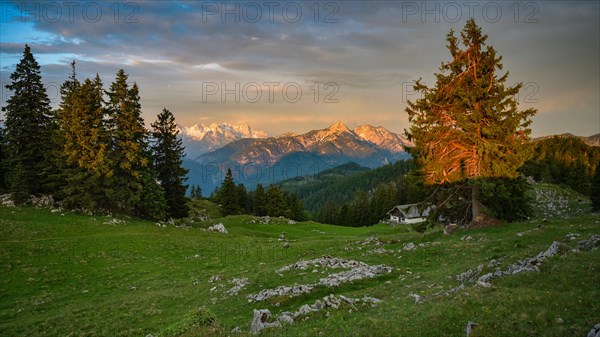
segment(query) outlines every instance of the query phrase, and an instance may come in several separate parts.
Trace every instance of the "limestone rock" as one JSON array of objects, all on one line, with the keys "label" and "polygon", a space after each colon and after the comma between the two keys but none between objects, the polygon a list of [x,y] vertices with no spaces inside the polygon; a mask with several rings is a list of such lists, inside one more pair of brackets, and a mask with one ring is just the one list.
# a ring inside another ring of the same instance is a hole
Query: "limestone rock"
[{"label": "limestone rock", "polygon": [[279,321],[270,322],[272,323],[267,322],[271,317],[271,313],[269,309],[264,309],[256,310],[256,309],[252,311],[254,316],[251,325],[251,332],[254,334],[258,334],[263,328],[280,327],[281,325]]},{"label": "limestone rock", "polygon": [[219,224],[216,224],[207,228],[208,231],[221,232],[219,233],[227,234],[228,232],[228,231],[222,223],[217,223]]}]

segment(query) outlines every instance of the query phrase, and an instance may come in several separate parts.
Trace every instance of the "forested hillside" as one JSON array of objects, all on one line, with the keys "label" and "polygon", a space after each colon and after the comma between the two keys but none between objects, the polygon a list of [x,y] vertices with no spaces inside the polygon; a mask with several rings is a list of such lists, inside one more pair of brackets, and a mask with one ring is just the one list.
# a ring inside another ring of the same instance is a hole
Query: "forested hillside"
[{"label": "forested hillside", "polygon": [[535,144],[534,154],[530,160],[526,162],[520,170],[525,176],[531,176],[537,181],[542,181],[548,183],[565,184],[581,193],[586,194],[590,193],[591,182],[597,167],[600,162],[600,147],[591,146],[585,143],[582,139],[575,137],[565,137],[555,136],[537,141]]},{"label": "forested hillside", "polygon": [[372,191],[379,185],[393,182],[408,174],[412,170],[413,165],[412,161],[399,161],[393,164],[386,165],[382,167],[370,170],[353,163],[346,164],[329,170],[324,171],[314,176],[298,178],[284,181],[279,184],[283,189],[298,196],[303,202],[306,209],[313,214],[318,213],[321,209],[328,201],[338,206],[350,201],[355,197],[358,191]]}]

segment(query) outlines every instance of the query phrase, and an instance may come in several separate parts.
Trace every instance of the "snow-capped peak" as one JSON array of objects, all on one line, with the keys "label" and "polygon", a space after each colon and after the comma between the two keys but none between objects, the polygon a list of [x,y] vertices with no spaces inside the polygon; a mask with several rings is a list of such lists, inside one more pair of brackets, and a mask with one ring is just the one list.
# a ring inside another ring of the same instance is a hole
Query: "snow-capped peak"
[{"label": "snow-capped peak", "polygon": [[205,136],[209,135],[213,138],[221,136],[225,136],[225,138],[234,138],[229,141],[244,138],[264,138],[268,135],[263,131],[254,131],[250,125],[232,125],[228,123],[224,123],[220,124],[212,123],[208,126],[202,123],[198,124],[195,124],[190,127],[181,127],[181,134],[200,142]]},{"label": "snow-capped peak", "polygon": [[189,127],[180,127],[181,134],[186,150],[187,156],[193,158],[199,155],[219,148],[233,141],[245,138],[266,138],[267,134],[263,131],[255,130],[249,125],[232,125],[228,123],[222,123],[220,124],[212,123],[208,126],[200,122]]},{"label": "snow-capped peak", "polygon": [[334,124],[328,127],[327,130],[327,131],[331,133],[335,133],[350,132],[350,131],[346,125],[343,122],[339,121]]}]

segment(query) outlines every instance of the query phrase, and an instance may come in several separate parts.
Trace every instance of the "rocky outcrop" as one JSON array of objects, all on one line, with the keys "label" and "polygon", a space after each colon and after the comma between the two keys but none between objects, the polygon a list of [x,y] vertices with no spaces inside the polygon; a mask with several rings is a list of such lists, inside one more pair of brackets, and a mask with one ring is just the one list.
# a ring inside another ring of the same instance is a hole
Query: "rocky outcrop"
[{"label": "rocky outcrop", "polygon": [[321,299],[317,299],[313,304],[305,304],[299,307],[296,311],[292,312],[288,311],[282,312],[278,315],[276,320],[270,323],[266,322],[271,318],[271,312],[267,309],[261,309],[253,311],[254,316],[251,325],[251,333],[257,334],[261,329],[272,327],[279,327],[285,324],[293,324],[298,317],[303,316],[329,308],[338,309],[343,305],[347,305],[355,309],[358,303],[376,305],[383,302],[376,298],[365,296],[362,298],[351,298],[341,295],[330,294]]},{"label": "rocky outcrop", "polygon": [[253,334],[258,334],[262,329],[269,328],[279,327],[282,325],[278,322],[280,321],[268,322],[271,317],[271,312],[267,309],[262,309],[258,310],[253,310],[253,318],[250,329]]},{"label": "rocky outcrop", "polygon": [[279,273],[295,269],[301,270],[305,270],[310,267],[314,268],[319,267],[349,269],[349,270],[331,274],[321,279],[317,283],[303,285],[295,284],[291,286],[280,286],[276,288],[263,290],[256,294],[251,294],[247,296],[250,302],[255,301],[262,301],[271,297],[284,295],[292,297],[298,296],[312,291],[315,286],[337,287],[342,284],[364,279],[372,278],[392,272],[392,268],[384,265],[371,266],[365,263],[353,260],[346,260],[328,256],[324,256],[319,258],[311,260],[302,260],[290,265],[285,266],[276,271]]},{"label": "rocky outcrop", "polygon": [[367,266],[367,264],[365,263],[353,260],[342,259],[329,256],[326,255],[312,260],[302,260],[292,264],[283,267],[277,270],[277,272],[283,272],[288,271],[293,269],[306,270],[311,267],[322,267],[335,269],[338,268],[345,269],[356,268],[360,266]]},{"label": "rocky outcrop", "polygon": [[218,232],[220,233],[227,234],[228,232],[228,231],[222,223],[218,223],[207,228],[208,231]]},{"label": "rocky outcrop", "polygon": [[295,284],[291,286],[281,286],[271,289],[267,289],[263,290],[257,294],[251,294],[247,296],[250,302],[255,301],[262,301],[269,298],[276,296],[281,296],[286,295],[291,297],[295,297],[311,291],[315,287],[312,285],[301,285]]}]

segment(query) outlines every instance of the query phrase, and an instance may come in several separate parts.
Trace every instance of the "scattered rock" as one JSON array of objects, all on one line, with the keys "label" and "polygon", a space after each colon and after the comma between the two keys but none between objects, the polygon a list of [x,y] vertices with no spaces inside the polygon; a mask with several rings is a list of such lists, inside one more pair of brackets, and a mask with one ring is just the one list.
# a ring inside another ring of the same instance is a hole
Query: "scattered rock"
[{"label": "scattered rock", "polygon": [[417,295],[419,294],[412,293],[408,296],[413,299],[415,304],[419,303],[420,301],[421,303],[421,296]]},{"label": "scattered rock", "polygon": [[207,228],[208,232],[209,231],[219,232],[227,235],[228,231],[222,223],[218,223]]},{"label": "scattered rock", "polygon": [[586,337],[600,337],[600,323],[598,323],[589,331]]},{"label": "scattered rock", "polygon": [[321,278],[318,284],[327,286],[331,287],[335,287],[341,285],[341,284],[363,279],[373,278],[379,275],[390,273],[392,270],[392,268],[384,265],[380,265],[372,266],[367,265],[365,266],[360,266],[347,271],[331,274],[324,278]]},{"label": "scattered rock", "polygon": [[118,225],[125,224],[127,223],[123,220],[116,218],[109,218],[111,219],[104,222],[103,223],[103,224],[110,225]]},{"label": "scattered rock", "polygon": [[591,239],[579,241],[577,245],[575,250],[578,251],[589,251],[593,249],[599,244],[600,244],[600,235],[593,235],[589,238]]},{"label": "scattered rock", "polygon": [[[253,310],[254,317],[251,326],[251,331],[255,334],[264,328],[273,327],[279,327],[285,324],[293,324],[295,320],[304,321],[308,320],[310,314],[316,312],[329,308],[338,309],[344,304],[349,306],[356,310],[358,310],[355,304],[360,303],[375,305],[383,302],[376,298],[365,296],[362,298],[349,298],[342,295],[337,296],[333,294],[329,294],[321,299],[317,299],[313,304],[303,304],[297,311],[293,312],[286,311],[279,314],[275,322],[269,323],[267,322],[272,315],[268,309]],[[327,311],[326,316],[329,317],[329,311]],[[351,308],[349,312],[353,312]],[[307,316],[303,318],[299,316]]]},{"label": "scattered rock", "polygon": [[464,235],[461,239],[461,241],[468,241],[473,240],[473,237],[469,235],[465,236]]},{"label": "scattered rock", "polygon": [[355,268],[361,266],[367,266],[367,264],[359,261],[342,259],[326,255],[312,260],[302,260],[290,265],[285,266],[277,270],[277,272],[283,272],[288,271],[294,269],[306,270],[310,267],[322,267],[336,269],[338,268],[345,269]]},{"label": "scattered rock", "polygon": [[474,327],[480,325],[477,323],[473,323],[475,322],[468,321],[466,327],[466,337],[470,337],[471,332]]},{"label": "scattered rock", "polygon": [[581,234],[575,233],[570,233],[566,235],[565,238],[572,241],[576,240],[580,235]]},{"label": "scattered rock", "polygon": [[369,254],[384,254],[392,251],[390,251],[382,247],[381,247],[374,249],[367,252]]},{"label": "scattered rock", "polygon": [[241,329],[239,327],[235,327],[235,328],[231,330],[231,333],[233,333],[237,334],[242,333]]},{"label": "scattered rock", "polygon": [[248,283],[248,278],[234,278],[228,282],[234,284],[232,288],[227,291],[227,295],[233,296],[237,295]]},{"label": "scattered rock", "polygon": [[278,314],[277,320],[282,324],[293,324],[294,322],[293,317],[292,319],[292,314],[288,312],[284,312],[279,315]]},{"label": "scattered rock", "polygon": [[209,280],[208,279],[208,283],[213,283],[219,281],[221,279],[221,275],[220,274],[216,274],[212,276],[211,276]]},{"label": "scattered rock", "polygon": [[250,302],[255,301],[262,301],[271,297],[286,295],[292,297],[301,295],[312,291],[315,286],[319,286],[336,287],[342,284],[358,280],[372,278],[391,272],[393,268],[383,265],[370,266],[365,263],[353,260],[346,260],[328,256],[324,256],[313,260],[303,260],[281,268],[277,272],[279,273],[293,269],[305,270],[310,267],[347,268],[351,270],[334,273],[320,279],[318,283],[302,285],[295,284],[292,286],[282,286],[272,289],[266,289],[257,294],[251,294],[247,296]]},{"label": "scattered rock", "polygon": [[280,241],[287,241],[287,234],[285,231],[281,233],[278,239]]},{"label": "scattered rock", "polygon": [[290,244],[288,242],[284,242],[282,246],[284,248],[289,248],[290,246]]},{"label": "scattered rock", "polygon": [[373,236],[366,238],[362,243],[361,241],[360,245],[363,246],[371,244],[374,244],[378,246],[383,244],[378,237]]},{"label": "scattered rock", "polygon": [[403,249],[407,251],[411,251],[411,250],[415,249],[415,245],[411,242],[406,244],[405,244],[403,248]]},{"label": "scattered rock", "polygon": [[251,301],[262,301],[269,298],[274,296],[278,296],[287,295],[293,297],[312,291],[313,287],[312,285],[301,285],[295,284],[292,286],[280,286],[276,288],[263,290],[257,294],[251,294],[246,297]]},{"label": "scattered rock", "polygon": [[46,208],[51,207],[55,205],[55,202],[52,195],[45,195],[37,196],[31,195],[29,201],[33,206],[41,208]]},{"label": "scattered rock", "polygon": [[2,205],[6,207],[16,207],[14,202],[11,198],[11,195],[9,194],[5,194],[1,196],[0,195],[0,200]]},{"label": "scattered rock", "polygon": [[278,320],[271,323],[267,322],[271,317],[271,312],[267,309],[261,309],[259,310],[253,310],[253,314],[254,316],[251,325],[251,331],[253,334],[257,334],[263,329],[267,328],[280,327],[281,325]]}]

